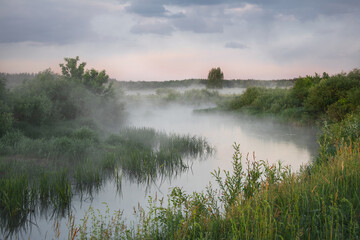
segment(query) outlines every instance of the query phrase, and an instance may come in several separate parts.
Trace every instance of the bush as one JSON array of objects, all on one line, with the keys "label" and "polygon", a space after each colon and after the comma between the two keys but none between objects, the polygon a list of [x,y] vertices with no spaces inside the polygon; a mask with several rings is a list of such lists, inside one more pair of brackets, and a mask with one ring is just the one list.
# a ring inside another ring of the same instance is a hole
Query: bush
[{"label": "bush", "polygon": [[43,94],[39,95],[22,93],[15,94],[15,98],[13,104],[14,118],[18,121],[24,121],[36,125],[40,125],[45,123],[49,121],[51,116],[52,104],[51,100],[47,96]]},{"label": "bush", "polygon": [[5,112],[0,111],[0,137],[1,137],[9,131],[12,127],[13,121],[13,117],[11,113]]},{"label": "bush", "polygon": [[304,77],[306,78],[298,78],[295,82],[294,86],[291,90],[291,95],[292,105],[296,106],[297,107],[303,106],[305,99],[307,99],[311,87],[319,83],[320,79],[321,78],[317,75],[313,76],[315,77],[309,76]]},{"label": "bush", "polygon": [[351,145],[356,142],[359,142],[360,136],[360,113],[352,114],[348,115],[345,119],[340,122],[338,122],[331,124],[325,123],[322,129],[322,133],[319,139],[319,143],[321,147],[319,155],[317,161],[323,161],[334,155],[341,145]]},{"label": "bush", "polygon": [[82,127],[82,128],[75,130],[72,135],[73,137],[73,138],[81,140],[89,140],[89,141],[98,143],[99,141],[99,139],[97,133],[93,130],[87,127]]},{"label": "bush", "polygon": [[15,147],[20,144],[20,143],[24,137],[24,136],[20,131],[16,130],[11,130],[13,131],[9,131],[3,135],[0,139],[0,154],[8,154],[12,152]]},{"label": "bush", "polygon": [[241,95],[232,100],[227,104],[227,108],[233,110],[243,108],[251,113],[267,112],[279,114],[283,116],[290,116],[290,119],[295,120],[299,118],[298,120],[309,122],[319,119],[326,119],[334,122],[341,121],[348,114],[360,111],[360,69],[355,69],[347,74],[343,73],[331,76],[326,73],[321,77],[317,74],[303,78],[298,78],[295,82],[294,87],[290,89],[270,89],[266,88],[250,87]]},{"label": "bush", "polygon": [[314,87],[310,89],[308,98],[305,101],[304,105],[306,110],[310,113],[315,116],[326,113],[328,107],[343,98],[347,98],[348,91],[355,87],[359,86],[360,82],[355,79],[349,78],[344,74],[339,74],[329,78],[321,80],[319,84],[315,85]]}]

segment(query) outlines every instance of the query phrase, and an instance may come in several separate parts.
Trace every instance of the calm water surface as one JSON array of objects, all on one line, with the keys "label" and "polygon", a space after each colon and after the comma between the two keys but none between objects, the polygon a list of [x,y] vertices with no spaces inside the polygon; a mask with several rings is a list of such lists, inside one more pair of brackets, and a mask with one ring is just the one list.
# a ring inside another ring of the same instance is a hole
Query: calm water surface
[{"label": "calm water surface", "polygon": [[[231,165],[233,150],[232,146],[234,142],[238,143],[245,159],[249,152],[251,156],[255,152],[256,160],[265,160],[271,163],[282,162],[287,165],[291,165],[292,170],[298,170],[302,164],[309,163],[317,150],[315,129],[303,127],[296,127],[277,123],[269,119],[258,119],[245,116],[221,113],[193,113],[194,107],[175,105],[167,105],[159,107],[155,107],[150,104],[129,105],[129,117],[125,125],[135,127],[149,127],[169,133],[197,135],[204,138],[216,149],[214,154],[206,159],[188,160],[191,168],[180,175],[156,180],[148,186],[138,184],[132,180],[123,176],[120,194],[114,181],[106,182],[99,192],[80,201],[78,195],[73,198],[72,210],[79,222],[91,205],[95,209],[105,210],[107,204],[111,211],[122,209],[128,222],[134,221],[133,208],[140,204],[146,208],[148,195],[161,197],[165,197],[171,188],[178,186],[188,192],[204,190],[210,182],[214,183],[211,172],[218,168],[231,170]],[[19,239],[52,239],[54,235],[53,225],[55,220],[49,216],[44,216],[31,220],[35,223],[23,234],[19,233]],[[61,228],[60,240],[67,237],[67,218],[60,220]]]}]

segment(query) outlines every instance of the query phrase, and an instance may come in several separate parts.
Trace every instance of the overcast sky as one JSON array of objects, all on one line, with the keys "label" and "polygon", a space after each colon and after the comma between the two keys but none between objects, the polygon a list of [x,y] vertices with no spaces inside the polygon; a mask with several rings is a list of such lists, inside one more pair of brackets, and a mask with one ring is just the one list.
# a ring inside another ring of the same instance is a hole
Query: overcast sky
[{"label": "overcast sky", "polygon": [[0,0],[0,72],[37,72],[50,67],[54,72],[60,72],[59,63],[63,62],[63,58],[79,56],[81,60],[87,62],[87,68],[105,69],[110,76],[119,80],[168,80],[194,78],[206,78],[209,70],[213,67],[221,67],[226,79],[273,79],[290,78],[324,72],[333,73],[350,70],[360,66],[360,0],[227,0],[223,1],[213,0],[91,0]]}]

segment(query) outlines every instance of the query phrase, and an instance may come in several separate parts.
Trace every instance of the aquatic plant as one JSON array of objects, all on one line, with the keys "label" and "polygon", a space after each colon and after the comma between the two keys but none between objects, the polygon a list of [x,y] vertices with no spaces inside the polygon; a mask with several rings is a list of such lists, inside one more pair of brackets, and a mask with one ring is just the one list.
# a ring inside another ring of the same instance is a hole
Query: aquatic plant
[{"label": "aquatic plant", "polygon": [[202,138],[187,135],[183,136],[174,134],[168,134],[149,128],[126,128],[117,135],[111,135],[105,142],[112,146],[111,151],[115,152],[119,161],[119,166],[124,174],[131,179],[144,183],[149,183],[158,178],[171,177],[180,173],[188,168],[185,159],[189,157],[194,158],[200,157],[204,154],[211,154],[213,148]]},{"label": "aquatic plant", "polygon": [[[234,145],[235,152],[233,156],[233,173],[225,172],[224,179],[220,176],[220,169],[213,174],[221,189],[215,191],[211,185],[203,192],[188,193],[177,187],[171,190],[166,205],[163,199],[149,197],[148,210],[139,207],[135,212],[139,218],[137,224],[128,226],[117,224],[124,221],[119,214],[112,215],[107,212],[107,220],[111,216],[118,220],[110,226],[103,227],[106,222],[101,215],[93,216],[92,222],[92,230],[85,233],[72,235],[74,239],[92,239],[92,236],[114,236],[118,239],[306,239],[358,239],[360,235],[360,201],[358,195],[360,188],[360,144],[356,142],[349,145],[345,143],[338,148],[335,155],[328,161],[316,163],[309,173],[305,168],[296,174],[291,172],[289,168],[279,165],[270,165],[263,161],[246,161],[248,167],[244,171],[241,166],[242,157],[239,151],[239,145]],[[76,229],[80,229],[89,222],[86,217]],[[74,233],[73,226],[70,231]]]},{"label": "aquatic plant", "polygon": [[[107,179],[114,179],[118,190],[121,191],[121,182],[123,175],[135,181],[149,184],[159,178],[171,177],[188,169],[187,162],[190,157],[194,159],[202,155],[211,153],[212,149],[204,139],[191,136],[182,136],[174,134],[166,134],[150,128],[128,128],[121,130],[119,134],[110,136],[103,141],[95,131],[85,127],[74,130],[65,136],[47,138],[31,139],[16,131],[7,133],[0,139],[6,154],[0,162],[1,183],[0,190],[0,201],[1,219],[4,223],[1,227],[3,231],[16,232],[29,221],[28,214],[35,214],[35,209],[39,209],[41,213],[48,210],[54,211],[57,215],[63,216],[69,211],[74,193],[81,197],[86,194],[92,195],[98,191]],[[13,184],[14,188],[10,188]]]}]

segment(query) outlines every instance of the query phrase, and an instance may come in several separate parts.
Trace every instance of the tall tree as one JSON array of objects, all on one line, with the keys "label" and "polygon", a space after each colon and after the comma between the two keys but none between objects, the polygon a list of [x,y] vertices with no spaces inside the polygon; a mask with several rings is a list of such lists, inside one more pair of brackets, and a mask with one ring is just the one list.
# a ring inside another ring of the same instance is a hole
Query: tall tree
[{"label": "tall tree", "polygon": [[64,76],[68,78],[71,78],[79,80],[81,80],[85,70],[85,66],[87,64],[84,62],[80,63],[78,67],[79,56],[76,56],[76,58],[64,58],[66,64],[59,64],[62,70],[63,77]]},{"label": "tall tree", "polygon": [[221,67],[216,67],[218,68],[213,68],[209,71],[208,75],[207,88],[222,88],[224,77],[224,75],[220,68]]},{"label": "tall tree", "polygon": [[62,71],[63,76],[70,79],[80,82],[93,92],[100,95],[108,96],[113,94],[112,82],[106,86],[108,82],[109,78],[104,69],[100,72],[94,69],[88,70],[85,71],[86,62],[83,62],[78,65],[79,59],[78,55],[74,58],[64,58],[66,64],[60,64]]}]

